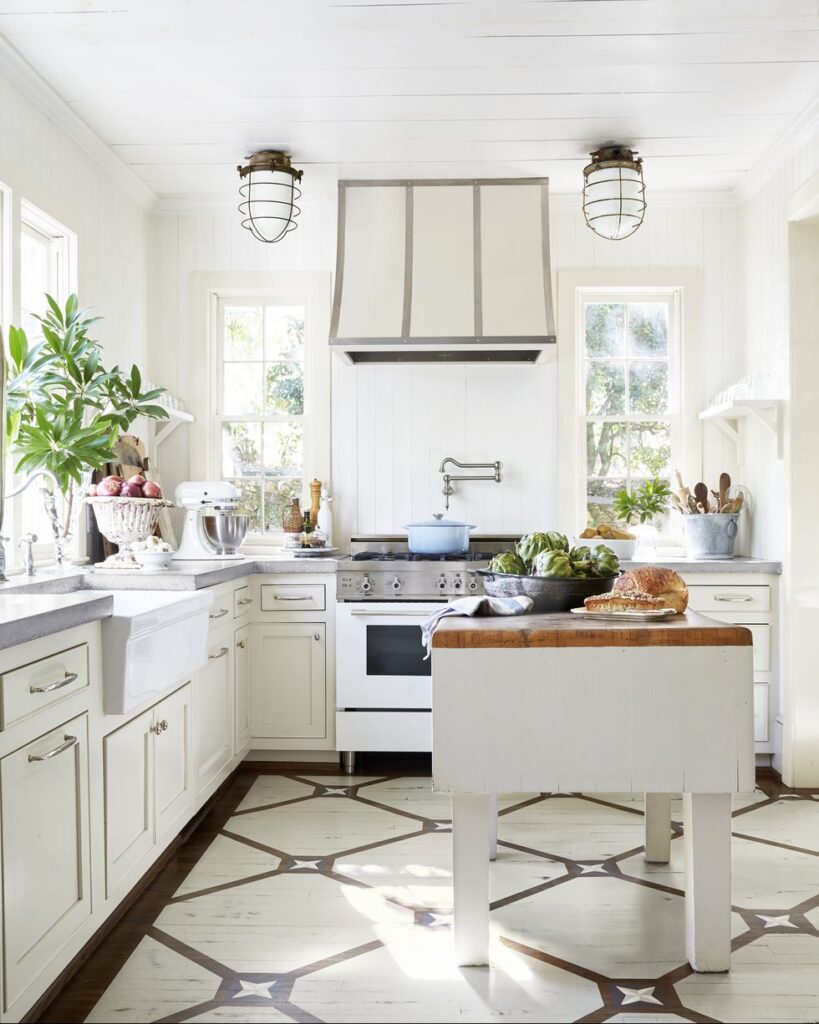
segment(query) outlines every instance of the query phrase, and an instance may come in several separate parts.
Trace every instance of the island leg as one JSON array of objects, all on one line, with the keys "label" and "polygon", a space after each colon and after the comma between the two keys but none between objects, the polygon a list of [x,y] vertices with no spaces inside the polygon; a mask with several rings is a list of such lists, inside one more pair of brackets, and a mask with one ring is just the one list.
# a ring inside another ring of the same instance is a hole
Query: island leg
[{"label": "island leg", "polygon": [[498,794],[491,794],[489,798],[489,857],[490,861],[496,860],[497,854],[498,824]]},{"label": "island leg", "polygon": [[671,827],[671,795],[663,793],[645,793],[645,860],[650,863],[668,863],[670,859]]},{"label": "island leg", "polygon": [[686,920],[686,949],[689,962],[697,972],[722,972],[730,970],[731,934],[731,798],[729,794],[684,794],[684,835],[686,890],[685,904]]},{"label": "island leg", "polygon": [[460,966],[488,965],[489,925],[489,825],[490,797],[486,794],[454,794],[452,798],[453,824],[453,874],[454,908],[453,926],[456,962]]}]

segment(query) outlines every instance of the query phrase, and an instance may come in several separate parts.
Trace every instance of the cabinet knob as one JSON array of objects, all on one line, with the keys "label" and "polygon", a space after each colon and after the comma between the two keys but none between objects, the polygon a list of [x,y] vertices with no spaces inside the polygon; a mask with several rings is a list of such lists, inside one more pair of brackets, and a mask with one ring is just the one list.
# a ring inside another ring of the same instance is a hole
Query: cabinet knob
[{"label": "cabinet knob", "polygon": [[245,640],[241,640],[237,641],[237,646],[241,649],[245,649],[246,645],[246,644]]},{"label": "cabinet knob", "polygon": [[315,633],[314,633],[313,637],[315,641],[320,641],[321,639],[321,634],[317,632]]}]

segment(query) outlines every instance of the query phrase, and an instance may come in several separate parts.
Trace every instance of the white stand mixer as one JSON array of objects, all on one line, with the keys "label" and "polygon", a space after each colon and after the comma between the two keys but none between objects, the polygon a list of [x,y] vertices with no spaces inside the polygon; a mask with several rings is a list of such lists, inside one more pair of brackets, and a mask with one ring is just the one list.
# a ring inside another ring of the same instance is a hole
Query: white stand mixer
[{"label": "white stand mixer", "polygon": [[[246,516],[237,515],[239,492],[232,484],[221,481],[186,481],[177,486],[175,493],[176,504],[186,510],[181,542],[173,557],[173,561],[194,560],[240,560],[244,558],[238,551],[246,532]],[[205,534],[202,516],[228,518],[234,522],[244,520],[245,525],[227,547],[217,548]]]}]

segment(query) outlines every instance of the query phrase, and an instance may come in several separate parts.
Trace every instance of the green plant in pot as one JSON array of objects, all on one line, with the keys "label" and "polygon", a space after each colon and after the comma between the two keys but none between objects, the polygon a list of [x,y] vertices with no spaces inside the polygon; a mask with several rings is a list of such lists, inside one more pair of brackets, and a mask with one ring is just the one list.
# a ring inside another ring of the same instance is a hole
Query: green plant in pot
[{"label": "green plant in pot", "polygon": [[60,564],[79,509],[83,486],[92,472],[114,459],[113,446],[119,434],[126,432],[138,415],[153,419],[166,419],[169,413],[156,402],[165,389],[144,390],[140,371],[134,364],[128,374],[116,366],[106,370],[101,346],[88,335],[93,325],[101,319],[80,309],[77,294],[70,295],[63,309],[51,295],[45,296],[49,308],[38,319],[43,339],[31,344],[22,328],[10,327],[6,368],[6,431],[10,451],[16,458],[15,471],[27,474],[46,469],[56,481],[62,498],[61,514],[56,513],[54,495],[45,490],[46,507],[52,522]]},{"label": "green plant in pot", "polygon": [[638,548],[648,549],[652,553],[656,552],[657,529],[652,522],[664,513],[668,506],[671,494],[669,482],[656,477],[646,480],[631,492],[625,487],[616,492],[612,507],[617,518],[629,526],[637,523]]}]

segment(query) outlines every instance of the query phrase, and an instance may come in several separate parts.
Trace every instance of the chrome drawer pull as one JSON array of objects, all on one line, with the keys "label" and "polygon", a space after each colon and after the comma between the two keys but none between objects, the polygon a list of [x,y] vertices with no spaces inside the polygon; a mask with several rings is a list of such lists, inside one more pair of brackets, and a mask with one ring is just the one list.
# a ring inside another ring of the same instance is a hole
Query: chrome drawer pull
[{"label": "chrome drawer pull", "polygon": [[217,660],[223,657],[228,654],[229,650],[228,648],[223,646],[220,649],[218,653],[208,655],[208,660]]},{"label": "chrome drawer pull", "polygon": [[273,599],[277,601],[297,602],[312,601],[313,597],[308,596],[288,597],[273,595]]},{"label": "chrome drawer pull", "polygon": [[223,617],[228,614],[228,609],[222,609],[216,612],[209,613],[209,619],[213,620]]},{"label": "chrome drawer pull", "polygon": [[38,687],[30,686],[30,694],[38,694],[47,693],[59,689],[68,685],[78,679],[78,674],[74,673],[66,672],[63,678],[47,685]]},{"label": "chrome drawer pull", "polygon": [[242,606],[253,604],[253,599],[247,598],[238,598],[238,604]]},{"label": "chrome drawer pull", "polygon": [[729,603],[748,603],[754,601],[753,597],[746,595],[715,595],[714,600],[718,602]]},{"label": "chrome drawer pull", "polygon": [[64,742],[44,754],[38,755],[28,754],[28,762],[40,762],[45,761],[71,748],[77,744],[78,740],[76,736],[65,735]]}]

